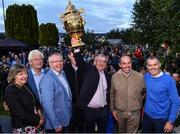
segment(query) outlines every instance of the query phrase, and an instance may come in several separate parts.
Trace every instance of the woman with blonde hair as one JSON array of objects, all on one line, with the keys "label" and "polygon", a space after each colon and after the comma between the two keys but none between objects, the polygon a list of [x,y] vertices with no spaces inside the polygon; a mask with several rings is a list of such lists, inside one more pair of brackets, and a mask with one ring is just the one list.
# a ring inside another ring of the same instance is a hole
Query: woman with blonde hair
[{"label": "woman with blonde hair", "polygon": [[16,64],[10,68],[8,76],[8,82],[9,84],[5,90],[4,97],[5,97],[5,101],[7,105],[9,108],[11,114],[12,120],[13,133],[39,133],[43,132],[41,128],[43,126],[44,122],[44,118],[42,115],[41,108],[40,104],[31,90],[27,83],[28,73],[27,75],[27,70],[25,66],[21,64]]}]

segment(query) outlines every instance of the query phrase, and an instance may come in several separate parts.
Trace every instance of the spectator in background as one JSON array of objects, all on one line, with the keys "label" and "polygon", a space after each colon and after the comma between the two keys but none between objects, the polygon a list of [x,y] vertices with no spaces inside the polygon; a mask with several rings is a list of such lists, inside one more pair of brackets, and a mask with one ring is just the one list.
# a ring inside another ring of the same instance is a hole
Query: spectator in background
[{"label": "spectator in background", "polygon": [[[1,64],[0,67],[0,71],[1,75],[0,73],[1,85],[0,84],[1,88],[1,91],[2,97],[4,96],[4,91],[8,84],[7,80],[8,74],[10,67],[9,65],[5,64]],[[5,98],[3,98],[1,98],[3,99]]]},{"label": "spectator in background", "polygon": [[3,64],[4,63],[0,62],[0,99],[2,97],[3,87],[4,87],[3,85],[5,78],[4,80],[5,76],[5,73],[3,69]]},{"label": "spectator in background", "polygon": [[14,65],[20,63],[20,59],[19,59],[18,55],[14,55],[14,60],[12,60],[12,65]]},{"label": "spectator in background", "polygon": [[28,61],[27,57],[25,52],[21,53],[19,53],[19,55],[20,63],[26,65]]},{"label": "spectator in background", "polygon": [[178,93],[178,94],[180,98],[180,75],[177,73],[173,73],[172,76],[174,79],[175,80]]}]

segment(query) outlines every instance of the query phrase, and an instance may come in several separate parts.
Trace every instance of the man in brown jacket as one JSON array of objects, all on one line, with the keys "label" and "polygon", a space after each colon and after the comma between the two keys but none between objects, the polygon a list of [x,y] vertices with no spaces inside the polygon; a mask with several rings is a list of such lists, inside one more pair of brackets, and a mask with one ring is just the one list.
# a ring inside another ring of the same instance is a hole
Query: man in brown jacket
[{"label": "man in brown jacket", "polygon": [[118,132],[123,133],[136,133],[138,129],[140,117],[140,110],[142,106],[142,93],[143,89],[145,86],[144,82],[143,75],[133,70],[132,69],[132,62],[131,57],[125,55],[120,58],[120,65],[121,69],[118,70],[112,77],[111,83],[110,98],[110,108],[114,117],[118,123]]}]

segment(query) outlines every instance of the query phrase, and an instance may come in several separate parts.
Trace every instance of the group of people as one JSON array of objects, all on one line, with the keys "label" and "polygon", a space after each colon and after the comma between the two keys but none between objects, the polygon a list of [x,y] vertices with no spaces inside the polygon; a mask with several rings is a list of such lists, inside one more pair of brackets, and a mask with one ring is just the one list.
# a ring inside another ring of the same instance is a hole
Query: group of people
[{"label": "group of people", "polygon": [[[38,50],[32,50],[28,55],[28,62],[31,67],[28,68],[21,64],[13,64],[9,71],[8,78],[9,83],[4,92],[4,108],[11,113],[13,132],[16,133],[39,133],[43,132],[52,133],[57,133],[61,132],[65,133],[69,133],[73,132],[78,133],[84,133],[82,132],[92,133],[96,132],[101,133],[106,133],[109,121],[109,114],[112,114],[113,118],[118,125],[118,129],[117,132],[126,133],[136,133],[138,129],[141,117],[142,119],[142,132],[153,133],[168,132],[172,132],[175,120],[179,110],[180,102],[175,82],[173,78],[162,71],[159,59],[155,56],[151,56],[147,58],[147,68],[148,72],[144,75],[136,71],[132,67],[132,59],[129,55],[125,54],[119,57],[119,70],[112,75],[107,72],[108,56],[102,54],[98,54],[95,56],[92,64],[85,61],[80,49],[68,50],[68,57],[70,61],[64,64],[63,54],[55,53],[48,56],[48,68],[43,68],[43,53]],[[145,104],[142,115],[142,102],[145,98]]]}]

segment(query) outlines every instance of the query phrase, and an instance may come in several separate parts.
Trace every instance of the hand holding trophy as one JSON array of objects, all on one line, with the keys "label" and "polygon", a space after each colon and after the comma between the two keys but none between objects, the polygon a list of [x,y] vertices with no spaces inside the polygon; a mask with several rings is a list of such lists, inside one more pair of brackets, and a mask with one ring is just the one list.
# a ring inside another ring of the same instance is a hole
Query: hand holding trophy
[{"label": "hand holding trophy", "polygon": [[77,10],[74,5],[71,4],[71,0],[69,0],[66,9],[65,13],[63,13],[60,17],[60,18],[62,21],[64,25],[64,27],[66,31],[69,35],[71,38],[71,43],[72,47],[80,47],[84,45],[85,45],[81,40],[81,36],[82,36],[84,32],[84,28],[85,22],[80,14],[84,12],[84,9]]}]

